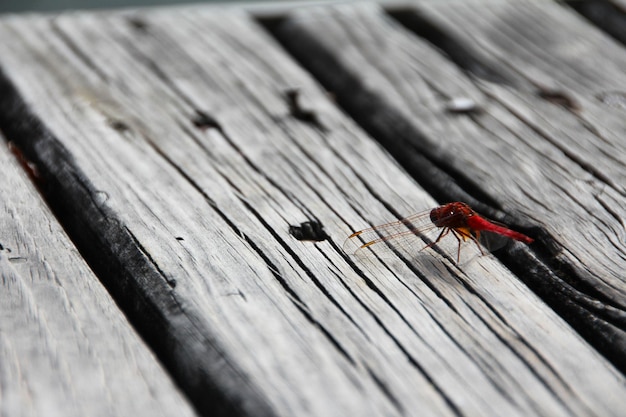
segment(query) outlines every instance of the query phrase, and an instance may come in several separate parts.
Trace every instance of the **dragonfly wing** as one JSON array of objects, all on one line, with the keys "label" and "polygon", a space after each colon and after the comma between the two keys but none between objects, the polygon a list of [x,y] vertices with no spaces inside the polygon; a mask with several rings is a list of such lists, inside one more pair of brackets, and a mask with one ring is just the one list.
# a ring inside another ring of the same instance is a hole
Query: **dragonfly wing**
[{"label": "dragonfly wing", "polygon": [[362,230],[353,234],[345,241],[343,247],[345,253],[359,255],[372,252],[380,256],[388,256],[398,252],[406,254],[415,253],[424,248],[429,243],[434,240],[441,229],[435,226],[430,220],[430,210],[407,217],[408,218]]},{"label": "dragonfly wing", "polygon": [[[425,248],[429,247],[450,255],[454,255],[458,260],[466,251],[470,257],[487,252],[473,243],[477,241],[488,251],[493,251],[504,247],[510,240],[505,235],[496,231],[489,231],[484,222],[472,222],[471,215],[481,220],[471,209],[461,211],[454,202],[435,209],[418,213],[401,220],[362,230],[351,235],[344,243],[343,248],[346,253],[358,255],[373,253],[382,257],[400,254],[404,256],[412,257]],[[431,212],[435,213],[435,220],[439,226],[435,225],[431,219]],[[487,225],[500,225],[496,222],[487,221]]]},{"label": "dragonfly wing", "polygon": [[485,247],[489,252],[495,251],[504,247],[508,244],[511,243],[511,239],[499,234],[487,231],[481,231],[478,239],[481,245]]}]

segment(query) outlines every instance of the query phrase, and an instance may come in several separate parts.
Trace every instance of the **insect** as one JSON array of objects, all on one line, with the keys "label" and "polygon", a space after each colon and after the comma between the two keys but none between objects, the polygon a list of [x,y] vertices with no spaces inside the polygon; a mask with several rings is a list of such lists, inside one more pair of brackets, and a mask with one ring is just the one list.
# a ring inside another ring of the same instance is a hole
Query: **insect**
[{"label": "insect", "polygon": [[453,202],[415,214],[400,220],[356,232],[349,236],[344,244],[344,252],[359,253],[367,248],[373,249],[373,245],[385,246],[394,250],[406,250],[407,246],[414,247],[415,242],[421,240],[425,245],[420,250],[444,243],[444,237],[450,234],[455,237],[458,243],[457,248],[457,263],[460,259],[461,247],[463,242],[470,240],[476,243],[480,251],[484,256],[482,244],[492,250],[498,249],[506,244],[505,237],[529,244],[533,242],[532,238],[489,220],[479,215],[468,205],[462,202]]}]

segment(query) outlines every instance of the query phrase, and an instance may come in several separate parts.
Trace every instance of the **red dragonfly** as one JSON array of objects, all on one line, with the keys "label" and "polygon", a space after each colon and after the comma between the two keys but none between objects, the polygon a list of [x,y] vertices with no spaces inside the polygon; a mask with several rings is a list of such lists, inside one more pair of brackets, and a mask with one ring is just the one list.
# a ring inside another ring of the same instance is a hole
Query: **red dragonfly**
[{"label": "red dragonfly", "polygon": [[408,246],[414,246],[416,240],[420,239],[426,244],[420,251],[435,245],[444,246],[442,239],[449,234],[453,235],[458,243],[457,248],[457,262],[459,262],[462,243],[469,240],[475,242],[483,256],[484,254],[481,244],[492,250],[500,248],[507,242],[502,237],[509,238],[529,244],[533,242],[532,238],[489,220],[479,215],[467,204],[460,202],[452,202],[436,208],[412,215],[398,221],[377,226],[356,232],[349,236],[344,245],[345,252],[358,253],[367,248],[374,249],[372,246],[380,243],[388,249],[406,252]]}]

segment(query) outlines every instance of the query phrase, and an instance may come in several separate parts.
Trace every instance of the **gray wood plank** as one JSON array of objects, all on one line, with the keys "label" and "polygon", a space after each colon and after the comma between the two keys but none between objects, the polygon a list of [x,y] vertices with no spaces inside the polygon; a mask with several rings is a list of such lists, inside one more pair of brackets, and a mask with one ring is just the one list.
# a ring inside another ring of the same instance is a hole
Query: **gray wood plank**
[{"label": "gray wood plank", "polygon": [[[469,76],[429,42],[410,33],[376,7],[366,8],[361,6],[302,12],[274,29],[288,47],[335,95],[340,103],[378,138],[420,182],[430,184],[430,179],[415,162],[417,156],[447,170],[471,192],[480,191],[479,198],[543,229],[535,249],[545,266],[522,253],[502,256],[533,289],[543,296],[622,369],[626,369],[624,321],[625,298],[623,228],[623,167],[624,141],[618,138],[625,124],[617,109],[605,110],[607,123],[600,134],[591,120],[602,112],[587,99],[580,116],[529,95],[535,88],[509,69],[509,59],[487,54],[485,49],[453,43],[455,33],[473,25],[458,17],[454,28],[447,26],[431,35],[447,43],[449,50],[477,75]],[[450,117],[445,104],[454,97],[468,97],[478,103],[481,113]],[[606,38],[611,48],[606,67],[618,78],[619,71],[615,62],[621,62],[625,53]],[[519,56],[515,62],[516,72],[532,71],[532,60],[526,65]],[[442,198],[458,198],[454,191],[443,188]],[[581,20],[576,21],[587,31],[596,31]],[[466,15],[469,21],[479,14],[478,10]],[[543,63],[545,77],[549,75],[548,63]],[[447,17],[448,9],[441,7],[440,14]],[[573,50],[579,39],[571,36]],[[483,14],[490,16],[495,6]],[[520,43],[528,42],[528,38],[520,37]],[[559,74],[558,64],[551,73]],[[593,40],[601,35],[594,32]],[[573,89],[576,83],[567,84]]]},{"label": "gray wood plank", "polygon": [[[340,111],[311,78],[287,57],[282,49],[246,16],[192,8],[187,11],[119,14],[77,14],[55,18],[11,18],[0,22],[0,36],[11,36],[14,42],[0,46],[3,73],[18,89],[7,96],[24,98],[24,110],[9,115],[14,119],[35,116],[43,123],[42,131],[3,118],[3,127],[22,142],[52,183],[48,195],[74,236],[93,263],[200,410],[252,415],[620,415],[626,386],[624,378],[492,256],[478,258],[458,268],[450,257],[431,251],[408,261],[353,260],[342,253],[338,243],[355,228],[394,217],[393,209],[405,213],[434,206],[434,202],[392,160]],[[305,107],[316,110],[324,130],[290,117],[284,97],[285,90],[300,87]],[[289,226],[307,220],[320,220],[332,239],[317,243],[295,241],[289,234]],[[199,122],[198,110],[211,117]],[[146,306],[162,315],[143,313]],[[211,391],[211,402],[202,399]]]},{"label": "gray wood plank", "polygon": [[0,187],[0,273],[2,278],[0,289],[0,388],[0,416],[105,416],[120,415],[151,416],[191,416],[195,414],[151,352],[139,337],[77,252],[7,147],[3,137],[0,146],[0,165],[3,171]]},{"label": "gray wood plank", "polygon": [[[487,83],[478,84],[487,95],[500,103],[531,128],[594,178],[583,188],[578,182],[567,189],[558,184],[559,194],[573,202],[558,210],[556,205],[546,204],[553,213],[542,220],[551,226],[551,232],[568,251],[556,259],[568,269],[572,264],[577,271],[563,276],[587,294],[604,304],[618,307],[618,311],[610,315],[599,309],[590,308],[599,316],[613,316],[607,320],[617,327],[620,339],[625,328],[623,314],[626,303],[624,296],[622,226],[624,189],[626,148],[623,138],[626,128],[623,106],[618,105],[621,87],[626,83],[626,48],[567,7],[555,3],[517,2],[503,1],[483,10],[460,8],[443,10],[434,5],[425,4],[419,9],[423,16],[452,36],[461,39],[489,60],[510,68],[516,73],[515,88],[505,88]],[[538,91],[546,88],[562,94],[574,104],[573,108],[535,99]],[[626,369],[622,343],[613,345],[615,350],[603,348],[622,369]],[[577,215],[570,215],[572,205],[581,207]],[[586,337],[599,341],[592,330]],[[569,214],[564,220],[561,213]],[[608,340],[615,340],[609,333]]]},{"label": "gray wood plank", "polygon": [[[502,0],[487,8],[461,6],[457,8],[441,8],[433,4],[424,4],[420,12],[443,30],[474,48],[490,60],[507,67],[519,77],[517,81],[519,92],[515,91],[512,95],[519,95],[516,100],[508,98],[509,92],[494,91],[495,98],[509,105],[513,110],[526,109],[525,116],[540,129],[553,124],[562,131],[557,134],[554,128],[548,134],[549,139],[612,187],[624,194],[624,173],[623,162],[626,155],[623,142],[624,124],[624,107],[610,104],[617,99],[626,81],[626,50],[624,46],[607,35],[566,6],[551,2],[540,3],[529,1],[515,2]],[[539,100],[528,100],[525,89],[536,93],[541,90],[562,93],[575,107],[569,116],[563,112],[550,111],[550,106],[534,107],[541,104]],[[534,119],[548,119],[538,123]],[[583,129],[585,135],[578,134]],[[526,103],[520,105],[520,99]]]}]

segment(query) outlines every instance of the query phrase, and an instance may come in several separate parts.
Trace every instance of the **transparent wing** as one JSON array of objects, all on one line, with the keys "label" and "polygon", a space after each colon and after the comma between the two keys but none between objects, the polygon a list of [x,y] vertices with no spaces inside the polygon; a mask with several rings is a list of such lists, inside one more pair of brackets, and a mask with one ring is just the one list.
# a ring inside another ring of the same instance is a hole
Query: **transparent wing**
[{"label": "transparent wing", "polygon": [[422,249],[435,240],[442,229],[434,225],[430,219],[430,210],[426,210],[397,221],[384,224],[356,232],[349,236],[344,243],[343,248],[345,253],[358,255],[373,252],[379,255],[388,255],[398,251],[402,253],[416,252]]},{"label": "transparent wing", "polygon": [[[457,229],[456,233],[437,226],[430,219],[430,209],[397,221],[384,224],[359,231],[354,233],[347,238],[343,245],[344,252],[360,256],[371,254],[385,258],[398,254],[405,256],[412,257],[426,248],[433,246],[436,241],[438,248],[456,259],[459,259],[461,246],[469,246],[474,248],[466,250],[468,256],[480,255],[484,252],[474,242],[474,238],[489,251],[494,251],[506,245],[509,240],[505,237],[485,230],[477,234],[469,229]],[[471,245],[461,245],[468,241]]]},{"label": "transparent wing", "polygon": [[[482,246],[484,246],[488,251],[492,252],[502,248],[506,246],[511,243],[511,239],[507,238],[507,237],[497,233],[486,230],[481,230],[478,239]],[[502,223],[493,220],[485,219],[492,223],[504,227],[508,227]]]}]

